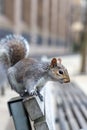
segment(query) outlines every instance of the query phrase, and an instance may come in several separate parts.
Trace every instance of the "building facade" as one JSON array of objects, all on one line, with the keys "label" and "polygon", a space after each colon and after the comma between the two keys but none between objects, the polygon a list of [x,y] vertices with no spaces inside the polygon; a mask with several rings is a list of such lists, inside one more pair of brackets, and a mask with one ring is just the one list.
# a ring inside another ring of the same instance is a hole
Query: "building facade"
[{"label": "building facade", "polygon": [[60,45],[68,43],[70,43],[71,27],[72,23],[76,21],[80,20],[80,0],[75,1],[71,0],[0,0],[0,38],[5,36],[5,35],[9,33],[11,34],[15,33],[17,34],[21,34],[27,38],[31,43],[45,44],[52,45],[50,44]]}]

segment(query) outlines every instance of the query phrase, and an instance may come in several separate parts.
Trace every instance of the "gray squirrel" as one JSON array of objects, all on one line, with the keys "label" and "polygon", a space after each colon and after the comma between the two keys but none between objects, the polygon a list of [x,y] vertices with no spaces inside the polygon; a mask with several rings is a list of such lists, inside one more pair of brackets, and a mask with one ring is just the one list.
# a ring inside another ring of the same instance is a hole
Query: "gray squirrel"
[{"label": "gray squirrel", "polygon": [[7,35],[6,37],[1,39],[0,42],[0,85],[3,85],[5,81],[7,78],[7,72],[8,68],[14,65],[19,61],[24,58],[27,58],[29,55],[29,44],[25,38],[19,35]]},{"label": "gray squirrel", "polygon": [[[14,90],[18,93],[20,94],[20,96],[24,98],[24,97],[29,96],[38,95],[41,100],[43,100],[43,98],[41,94],[40,93],[41,90],[44,86],[46,82],[51,80],[52,81],[58,81],[61,83],[65,83],[70,82],[70,80],[69,75],[67,70],[61,63],[61,59],[52,58],[51,62],[44,62],[38,61],[29,57],[29,44],[22,36],[10,35],[0,41],[0,66],[1,70],[5,70],[4,73],[5,73],[11,87]],[[3,78],[5,77],[4,75]]]},{"label": "gray squirrel", "polygon": [[43,101],[43,97],[40,93],[41,89],[42,89],[47,81],[59,81],[61,83],[66,83],[70,82],[70,80],[68,72],[66,68],[61,64],[61,60],[59,58],[58,60],[55,58],[52,59],[51,62],[44,62],[38,61],[34,59],[30,58],[25,58],[21,60],[16,64],[12,67],[11,66],[8,70],[8,77],[10,84],[12,88],[13,89],[23,97],[24,97],[26,93],[31,96],[36,95],[38,95],[41,101]]}]

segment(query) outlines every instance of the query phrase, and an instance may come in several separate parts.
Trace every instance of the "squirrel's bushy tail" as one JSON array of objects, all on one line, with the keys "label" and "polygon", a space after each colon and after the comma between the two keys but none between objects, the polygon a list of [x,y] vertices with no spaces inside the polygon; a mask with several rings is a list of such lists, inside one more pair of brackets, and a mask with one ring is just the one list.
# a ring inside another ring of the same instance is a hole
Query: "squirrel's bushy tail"
[{"label": "squirrel's bushy tail", "polygon": [[11,66],[15,65],[17,62],[26,57],[26,59],[29,55],[29,44],[27,40],[23,37],[19,35],[9,35],[5,37],[6,38],[1,39],[0,44],[0,84],[4,84],[2,83],[6,81],[4,80],[7,80],[7,69]]},{"label": "squirrel's bushy tail", "polygon": [[0,66],[0,87],[3,87],[5,82],[9,81],[7,80],[7,76],[6,71],[3,65],[1,63]]}]

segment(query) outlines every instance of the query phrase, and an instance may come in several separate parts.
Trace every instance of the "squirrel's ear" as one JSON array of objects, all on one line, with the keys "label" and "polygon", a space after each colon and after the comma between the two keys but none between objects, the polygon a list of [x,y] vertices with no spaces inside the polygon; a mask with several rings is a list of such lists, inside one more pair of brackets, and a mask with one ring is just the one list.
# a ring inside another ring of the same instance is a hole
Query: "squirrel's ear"
[{"label": "squirrel's ear", "polygon": [[61,58],[58,58],[58,62],[60,65],[62,61]]},{"label": "squirrel's ear", "polygon": [[50,64],[51,68],[52,68],[56,66],[57,66],[57,59],[55,58],[54,57],[51,61],[51,66]]}]

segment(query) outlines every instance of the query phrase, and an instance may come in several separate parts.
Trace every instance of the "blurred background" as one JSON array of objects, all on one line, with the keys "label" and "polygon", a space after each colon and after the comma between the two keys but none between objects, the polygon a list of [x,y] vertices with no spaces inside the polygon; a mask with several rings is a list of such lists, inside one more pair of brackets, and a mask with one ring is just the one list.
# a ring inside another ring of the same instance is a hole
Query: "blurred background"
[{"label": "blurred background", "polygon": [[[72,81],[76,82],[82,90],[83,91],[87,94],[87,88],[86,84],[87,82],[87,1],[85,0],[0,0],[0,39],[4,37],[9,34],[20,34],[26,38],[29,42],[30,46],[30,56],[39,59],[46,60],[54,56],[62,58],[62,62],[67,68],[69,72]],[[9,116],[6,102],[12,97],[16,96],[17,94],[11,90],[10,89],[10,88],[5,87],[6,91],[2,88],[0,94],[1,92],[0,99],[0,115],[3,114],[0,118],[2,117],[2,119],[0,119],[0,129],[5,130],[9,130],[8,126],[10,125],[8,120]],[[4,126],[3,124],[2,126],[3,122],[4,120]],[[7,86],[7,83],[4,85]]]},{"label": "blurred background", "polygon": [[[4,0],[0,0],[0,39],[8,34],[14,34],[14,33],[23,35],[29,42],[31,45],[31,49],[33,46],[33,50],[31,52],[32,56],[35,52],[38,56],[40,54],[38,53],[46,54],[50,55],[51,48],[54,47],[54,49],[52,49],[54,52],[54,54],[64,54],[71,53],[74,51],[79,51],[81,46],[81,42],[80,44],[81,38],[81,32],[86,28],[83,26],[87,26],[85,24],[87,18],[86,17],[86,0],[39,0],[8,0],[10,1]],[[36,49],[34,49],[34,47],[38,48],[38,50]],[[45,50],[41,48],[42,47],[46,48],[45,49]],[[48,46],[49,48],[49,49],[47,48]]]},{"label": "blurred background", "polygon": [[[0,38],[4,37],[8,34],[20,34],[24,36],[29,42],[31,46],[30,55],[40,57],[44,55],[50,56],[51,57],[56,55],[56,56],[75,53],[81,53],[83,50],[84,54],[82,55],[85,55],[86,48],[85,42],[83,42],[86,38],[86,33],[87,15],[86,0],[37,0],[8,0],[10,1],[4,0],[0,0]],[[84,67],[85,65],[85,56],[82,57],[84,57],[83,61]],[[85,71],[85,66],[84,68],[83,66],[81,71]]]}]

